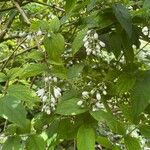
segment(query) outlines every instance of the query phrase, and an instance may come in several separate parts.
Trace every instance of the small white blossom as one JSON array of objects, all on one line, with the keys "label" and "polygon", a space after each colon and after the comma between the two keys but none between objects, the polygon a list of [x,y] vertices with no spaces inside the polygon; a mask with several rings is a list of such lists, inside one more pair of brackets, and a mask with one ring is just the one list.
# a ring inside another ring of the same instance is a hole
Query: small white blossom
[{"label": "small white blossom", "polygon": [[87,48],[89,47],[89,42],[87,40],[84,44],[84,47]]},{"label": "small white blossom", "polygon": [[101,96],[100,93],[96,93],[96,99],[100,101],[101,100]]},{"label": "small white blossom", "polygon": [[43,97],[45,93],[45,91],[42,87],[42,89],[38,89],[38,91],[36,92],[39,97]]},{"label": "small white blossom", "polygon": [[99,43],[101,47],[105,47],[106,46],[104,42],[100,41]]},{"label": "small white blossom", "polygon": [[58,87],[54,87],[54,94],[55,98],[59,98],[61,95],[61,89]]},{"label": "small white blossom", "polygon": [[29,33],[26,38],[28,41],[32,39],[32,37]]},{"label": "small white blossom", "polygon": [[107,93],[104,89],[103,94],[106,95],[107,95]]},{"label": "small white blossom", "polygon": [[149,31],[148,32],[148,27],[146,25],[142,30],[143,33],[146,37],[148,35]]},{"label": "small white blossom", "polygon": [[53,77],[53,81],[56,82],[57,82],[57,77]]},{"label": "small white blossom", "polygon": [[25,36],[26,34],[26,32],[20,32],[19,35],[21,37]]},{"label": "small white blossom", "polygon": [[47,78],[46,76],[44,79],[45,82],[48,82],[49,80],[48,76]]},{"label": "small white blossom", "polygon": [[82,94],[83,98],[88,98],[89,97],[89,93],[87,91],[83,91]]},{"label": "small white blossom", "polygon": [[42,31],[40,30],[37,32],[37,36],[41,36],[42,35]]},{"label": "small white blossom", "polygon": [[77,102],[77,105],[80,106],[83,104],[83,100],[82,102],[81,100]]},{"label": "small white blossom", "polygon": [[103,105],[101,103],[97,102],[96,102],[95,106],[98,108],[102,108]]},{"label": "small white blossom", "polygon": [[46,95],[42,97],[42,101],[45,102],[47,100],[47,96]]},{"label": "small white blossom", "polygon": [[98,39],[98,34],[96,33],[94,33],[94,37],[93,35],[94,39]]}]

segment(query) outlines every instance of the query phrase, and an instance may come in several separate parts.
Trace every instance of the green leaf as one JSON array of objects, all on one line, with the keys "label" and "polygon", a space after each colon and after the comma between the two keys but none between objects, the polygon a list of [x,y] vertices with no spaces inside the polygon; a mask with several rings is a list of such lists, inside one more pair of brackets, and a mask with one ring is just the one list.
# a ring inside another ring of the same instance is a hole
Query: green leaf
[{"label": "green leaf", "polygon": [[4,73],[0,72],[0,83],[3,82],[5,82],[7,79],[7,77]]},{"label": "green leaf", "polygon": [[138,140],[135,138],[130,136],[126,136],[124,139],[125,147],[126,145],[127,150],[142,150]]},{"label": "green leaf", "polygon": [[106,148],[111,148],[112,146],[111,142],[108,140],[109,139],[103,136],[99,136],[101,135],[97,136],[96,141],[97,142],[102,146]]},{"label": "green leaf", "polygon": [[134,59],[134,50],[133,50],[131,41],[124,32],[122,35],[122,41],[123,53],[125,57],[126,62],[129,63],[133,63]]},{"label": "green leaf", "polygon": [[2,150],[20,150],[21,146],[21,138],[17,136],[12,136],[14,137],[9,137],[5,142],[2,148]]},{"label": "green leaf", "polygon": [[35,92],[23,85],[17,84],[15,85],[13,85],[9,86],[8,90],[7,91],[9,95],[14,97],[19,100],[25,102],[29,108],[31,108],[36,105],[34,104],[40,101]]},{"label": "green leaf", "polygon": [[139,128],[143,136],[149,139],[150,139],[150,125],[143,125]]},{"label": "green leaf", "polygon": [[147,71],[143,73],[143,76],[139,76],[138,80],[136,82],[134,88],[133,86],[133,90],[131,94],[132,100],[132,106],[131,104],[132,110],[133,118],[137,118],[139,114],[140,115],[143,112],[150,103],[150,89],[149,91],[150,87],[150,71]]},{"label": "green leaf", "polygon": [[85,36],[88,30],[89,29],[85,28],[83,29],[77,33],[77,34],[72,44],[72,50],[74,55],[76,52],[78,52],[78,51],[83,45],[84,44],[83,39]]},{"label": "green leaf", "polygon": [[118,118],[114,118],[116,117],[107,112],[100,110],[98,111],[94,111],[96,112],[91,111],[90,113],[93,117],[95,119],[98,121],[100,121],[104,122],[102,121],[106,122],[106,123],[113,132],[121,134],[125,134],[125,128],[123,124],[116,119]]},{"label": "green leaf", "polygon": [[110,49],[114,54],[116,57],[117,59],[121,53],[121,38],[119,34],[117,33],[111,33],[109,39],[110,45]]},{"label": "green leaf", "polygon": [[47,69],[48,69],[46,65],[44,64],[36,63],[38,64],[28,64],[23,67],[22,72],[20,76],[20,78],[27,78],[39,75],[47,71]]},{"label": "green leaf", "polygon": [[65,0],[66,2],[65,9],[66,13],[69,13],[72,9],[73,11],[73,9],[75,5],[77,0]]},{"label": "green leaf", "polygon": [[114,4],[113,7],[113,11],[119,23],[121,24],[122,28],[124,28],[127,33],[129,36],[130,38],[132,34],[132,20],[129,12],[128,11],[128,10],[124,5],[120,4]]},{"label": "green leaf", "polygon": [[6,119],[7,119],[11,122],[18,124],[20,126],[25,126],[27,125],[27,121],[26,116],[27,113],[25,109],[21,103],[20,101],[16,100],[16,98],[11,96],[4,96],[4,97],[0,99],[0,116]]},{"label": "green leaf", "polygon": [[76,137],[78,129],[82,122],[80,121],[82,120],[77,119],[79,120],[75,119],[77,120],[74,119],[74,121],[71,121],[70,118],[66,118],[66,119],[61,120],[58,127],[58,132],[57,132],[60,139],[74,139]]},{"label": "green leaf", "polygon": [[38,135],[31,135],[33,136],[29,136],[26,142],[26,150],[42,150],[46,149],[46,144],[43,138]]},{"label": "green leaf", "polygon": [[56,110],[57,115],[58,114],[65,115],[75,115],[83,113],[87,111],[87,109],[85,108],[80,108],[77,104],[77,102],[81,99],[75,98],[71,98],[73,99],[65,100],[60,101],[60,104],[59,102]]},{"label": "green leaf", "polygon": [[124,73],[120,75],[117,81],[116,88],[118,94],[122,94],[129,91],[130,90],[131,90],[134,85],[136,80],[135,76],[129,75],[131,74]]},{"label": "green leaf", "polygon": [[55,32],[57,32],[59,30],[60,26],[60,22],[58,18],[59,17],[55,17],[51,20],[50,20],[49,24],[49,28],[51,28],[48,30]]},{"label": "green leaf", "polygon": [[79,76],[82,71],[84,66],[80,64],[76,64],[78,65],[74,65],[68,69],[68,78],[71,79],[79,77]]},{"label": "green leaf", "polygon": [[77,135],[77,146],[78,150],[94,150],[95,148],[95,131],[93,129],[90,125],[82,125],[79,129]]},{"label": "green leaf", "polygon": [[65,46],[65,44],[64,37],[59,33],[55,34],[52,34],[51,37],[46,36],[43,42],[44,42],[44,45],[49,57],[51,63],[59,64],[63,63],[61,61],[61,55],[64,50]]},{"label": "green leaf", "polygon": [[144,0],[143,8],[145,9],[149,9],[150,7],[150,1],[148,0]]}]

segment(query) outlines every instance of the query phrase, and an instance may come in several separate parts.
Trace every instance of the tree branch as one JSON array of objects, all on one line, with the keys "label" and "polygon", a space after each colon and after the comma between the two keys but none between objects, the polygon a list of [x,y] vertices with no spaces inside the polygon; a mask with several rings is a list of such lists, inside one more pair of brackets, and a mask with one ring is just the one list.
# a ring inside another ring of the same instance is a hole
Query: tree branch
[{"label": "tree branch", "polygon": [[12,2],[18,10],[24,19],[25,22],[30,25],[31,24],[23,9],[22,9],[17,1],[11,0]]},{"label": "tree branch", "polygon": [[2,41],[8,30],[13,22],[14,19],[17,13],[17,11],[14,11],[10,16],[3,30],[0,34],[0,43]]}]

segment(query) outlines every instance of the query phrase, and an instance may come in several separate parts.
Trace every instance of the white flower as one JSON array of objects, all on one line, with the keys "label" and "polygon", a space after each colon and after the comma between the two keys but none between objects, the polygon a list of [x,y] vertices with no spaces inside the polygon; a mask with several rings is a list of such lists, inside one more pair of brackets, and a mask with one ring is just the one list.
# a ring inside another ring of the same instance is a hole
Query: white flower
[{"label": "white flower", "polygon": [[148,34],[148,27],[146,25],[142,30],[143,33],[146,37]]},{"label": "white flower", "polygon": [[52,95],[51,97],[51,102],[54,103],[56,102],[56,100]]},{"label": "white flower", "polygon": [[96,99],[100,101],[101,100],[101,96],[100,93],[96,93]]},{"label": "white flower", "polygon": [[42,31],[40,29],[37,33],[37,37],[38,36],[42,35]]},{"label": "white flower", "polygon": [[83,91],[82,94],[82,95],[84,98],[88,98],[89,97],[89,93],[87,91]]},{"label": "white flower", "polygon": [[102,108],[103,105],[98,102],[96,102],[95,106],[98,108]]},{"label": "white flower", "polygon": [[87,55],[90,55],[92,51],[92,49],[88,48],[86,49]]},{"label": "white flower", "polygon": [[43,97],[45,93],[45,91],[42,87],[42,89],[38,89],[38,91],[36,92],[39,97]]},{"label": "white flower", "polygon": [[98,39],[98,34],[96,33],[94,33],[94,39]]},{"label": "white flower", "polygon": [[47,100],[47,96],[46,95],[42,97],[42,101],[45,102]]},{"label": "white flower", "polygon": [[19,35],[21,37],[25,36],[27,34],[24,32],[20,32]]},{"label": "white flower", "polygon": [[49,80],[48,76],[47,78],[46,76],[44,79],[45,82],[48,82]]},{"label": "white flower", "polygon": [[56,82],[57,82],[57,77],[53,77],[53,81]]},{"label": "white flower", "polygon": [[84,44],[84,47],[87,48],[88,48],[89,44],[89,42],[87,40]]},{"label": "white flower", "polygon": [[97,44],[96,46],[96,50],[100,51],[98,50],[100,50],[100,46]]},{"label": "white flower", "polygon": [[89,30],[88,29],[87,34],[90,34],[91,32],[91,30]]},{"label": "white flower", "polygon": [[83,104],[83,101],[81,100],[77,102],[77,105],[80,106]]},{"label": "white flower", "polygon": [[55,98],[59,98],[61,95],[61,89],[58,87],[54,87],[54,94]]},{"label": "white flower", "polygon": [[99,110],[94,106],[93,105],[92,110],[93,112]]},{"label": "white flower", "polygon": [[46,113],[49,115],[51,114],[51,110],[49,109],[45,111],[47,112]]},{"label": "white flower", "polygon": [[47,36],[50,37],[51,37],[51,34],[49,32]]},{"label": "white flower", "polygon": [[27,35],[26,39],[29,40],[33,39],[31,38],[33,37],[29,34],[30,35]]},{"label": "white flower", "polygon": [[107,95],[107,93],[104,89],[103,94],[106,95]]},{"label": "white flower", "polygon": [[99,43],[101,47],[105,47],[106,46],[104,42],[100,41]]},{"label": "white flower", "polygon": [[87,35],[83,38],[83,42],[86,42],[88,40],[88,36]]}]

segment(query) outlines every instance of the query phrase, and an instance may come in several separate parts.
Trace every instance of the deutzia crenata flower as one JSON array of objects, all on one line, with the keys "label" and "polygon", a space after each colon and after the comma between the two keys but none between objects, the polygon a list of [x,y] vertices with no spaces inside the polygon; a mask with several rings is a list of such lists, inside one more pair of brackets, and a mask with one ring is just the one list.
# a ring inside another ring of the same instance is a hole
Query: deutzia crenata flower
[{"label": "deutzia crenata flower", "polygon": [[40,29],[37,33],[37,37],[38,36],[42,35],[42,31]]},{"label": "deutzia crenata flower", "polygon": [[104,42],[100,41],[99,43],[101,47],[105,47],[106,46]]},{"label": "deutzia crenata flower", "polygon": [[59,98],[61,95],[61,89],[58,87],[54,87],[54,94],[55,98]]},{"label": "deutzia crenata flower", "polygon": [[47,100],[47,96],[46,95],[42,97],[42,101],[45,102]]},{"label": "deutzia crenata flower", "polygon": [[89,93],[87,91],[83,91],[82,94],[83,98],[88,98],[89,97]]},{"label": "deutzia crenata flower", "polygon": [[77,105],[80,106],[83,104],[83,101],[81,100],[77,102]]},{"label": "deutzia crenata flower", "polygon": [[101,100],[101,96],[100,93],[98,93],[96,94],[96,98],[99,102]]},{"label": "deutzia crenata flower", "polygon": [[36,92],[39,97],[43,97],[45,92],[44,88],[40,89],[39,88],[37,92]]},{"label": "deutzia crenata flower", "polygon": [[94,33],[94,39],[98,39],[98,34],[96,33]]}]

